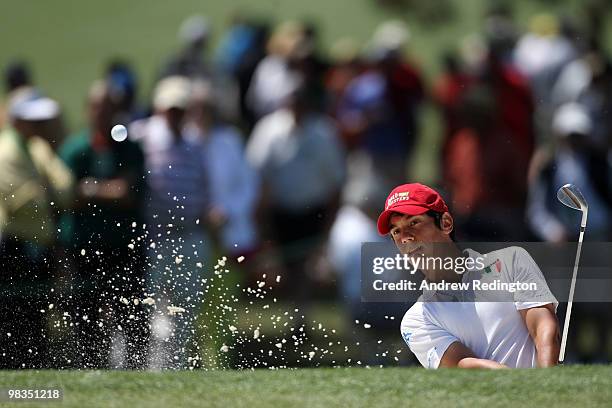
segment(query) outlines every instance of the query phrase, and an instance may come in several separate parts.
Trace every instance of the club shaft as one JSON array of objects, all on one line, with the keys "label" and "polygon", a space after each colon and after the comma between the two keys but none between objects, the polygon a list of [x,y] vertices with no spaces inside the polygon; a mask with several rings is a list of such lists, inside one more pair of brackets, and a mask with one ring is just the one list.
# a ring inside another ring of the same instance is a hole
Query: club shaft
[{"label": "club shaft", "polygon": [[570,321],[574,294],[576,281],[579,262],[580,258],[583,239],[585,227],[581,227],[581,229],[579,237],[577,250],[570,289],[566,314],[565,319],[563,331],[560,351],[559,358],[559,363],[562,364],[564,360],[565,356],[565,352]]}]

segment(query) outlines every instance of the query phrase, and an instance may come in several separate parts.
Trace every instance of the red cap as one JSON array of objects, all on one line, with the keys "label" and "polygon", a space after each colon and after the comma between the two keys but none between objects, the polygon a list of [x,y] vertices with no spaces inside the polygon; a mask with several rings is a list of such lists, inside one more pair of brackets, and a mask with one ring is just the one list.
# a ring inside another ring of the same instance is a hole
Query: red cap
[{"label": "red cap", "polygon": [[442,213],[448,212],[448,207],[442,198],[439,193],[429,187],[419,183],[399,185],[390,193],[385,203],[385,210],[380,214],[377,224],[379,234],[384,235],[388,234],[390,230],[389,221],[393,213],[399,213],[409,215],[419,215],[431,210]]}]

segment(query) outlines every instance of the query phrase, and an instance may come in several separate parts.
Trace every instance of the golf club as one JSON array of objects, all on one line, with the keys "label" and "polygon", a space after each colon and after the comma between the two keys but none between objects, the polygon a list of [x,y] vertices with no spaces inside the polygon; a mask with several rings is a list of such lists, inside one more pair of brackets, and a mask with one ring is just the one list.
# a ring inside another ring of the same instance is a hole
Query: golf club
[{"label": "golf club", "polygon": [[572,307],[576,280],[581,251],[582,244],[587,221],[588,207],[586,200],[578,188],[572,184],[565,184],[557,191],[557,198],[565,205],[569,207],[582,212],[582,217],[580,227],[580,232],[577,250],[571,283],[565,320],[559,357],[559,364],[563,364],[564,359]]}]

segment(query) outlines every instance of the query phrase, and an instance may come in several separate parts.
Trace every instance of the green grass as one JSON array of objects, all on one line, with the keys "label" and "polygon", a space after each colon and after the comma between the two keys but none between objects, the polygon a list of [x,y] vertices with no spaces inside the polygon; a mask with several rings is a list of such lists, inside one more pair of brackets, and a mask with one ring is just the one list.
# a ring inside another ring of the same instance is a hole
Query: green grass
[{"label": "green grass", "polygon": [[[569,366],[551,369],[492,371],[450,369],[433,371],[416,368],[361,369],[357,368],[287,370],[162,372],[39,371],[0,372],[0,387],[38,388],[55,386],[64,389],[64,399],[61,404],[49,404],[45,406],[80,407],[215,407],[341,407],[406,406],[415,407],[476,406],[499,407],[543,407],[608,406],[612,398],[610,383],[612,366]],[[10,405],[22,407],[41,405],[20,403]]]}]

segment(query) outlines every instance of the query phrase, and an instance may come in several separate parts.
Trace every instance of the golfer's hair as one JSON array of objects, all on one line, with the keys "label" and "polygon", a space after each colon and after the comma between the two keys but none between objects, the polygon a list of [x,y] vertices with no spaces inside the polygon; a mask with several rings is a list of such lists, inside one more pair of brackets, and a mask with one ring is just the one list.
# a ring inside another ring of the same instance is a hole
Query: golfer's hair
[{"label": "golfer's hair", "polygon": [[[428,216],[432,217],[434,220],[435,225],[440,229],[442,229],[441,221],[442,219],[443,213],[432,210],[430,210],[425,213]],[[453,242],[456,242],[455,232],[454,227],[453,229],[449,235],[449,236]]]}]

